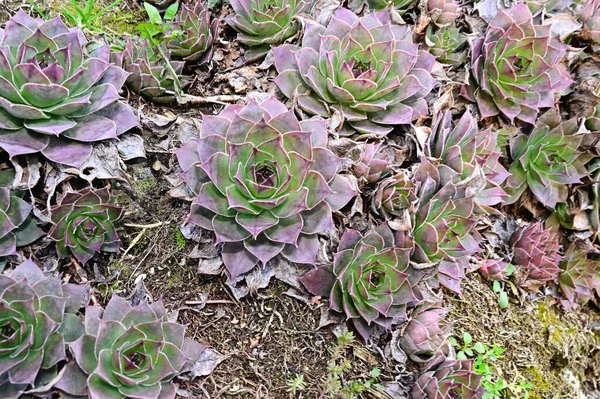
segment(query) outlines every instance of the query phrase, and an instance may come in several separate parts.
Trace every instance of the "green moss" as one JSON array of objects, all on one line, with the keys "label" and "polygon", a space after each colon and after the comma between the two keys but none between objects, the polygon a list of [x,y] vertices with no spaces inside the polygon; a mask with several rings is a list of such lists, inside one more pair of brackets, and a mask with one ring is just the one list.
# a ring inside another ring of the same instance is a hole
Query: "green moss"
[{"label": "green moss", "polygon": [[175,232],[175,240],[178,247],[183,249],[186,245],[186,240],[182,232],[178,229],[176,229]]},{"label": "green moss", "polygon": [[137,196],[146,196],[155,186],[156,182],[154,178],[147,178],[145,179],[137,180],[133,180],[132,185],[132,187]]},{"label": "green moss", "polygon": [[533,368],[526,369],[524,373],[527,379],[533,384],[533,388],[529,392],[531,399],[538,399],[545,398],[546,394],[550,393],[552,389],[550,384],[543,373],[536,368],[532,367]]}]

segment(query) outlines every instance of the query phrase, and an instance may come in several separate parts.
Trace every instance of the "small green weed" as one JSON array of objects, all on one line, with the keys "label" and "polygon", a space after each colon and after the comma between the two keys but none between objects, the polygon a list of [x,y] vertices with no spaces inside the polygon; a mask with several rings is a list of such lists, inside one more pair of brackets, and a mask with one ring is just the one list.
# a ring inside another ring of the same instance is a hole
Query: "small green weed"
[{"label": "small green weed", "polygon": [[117,0],[97,11],[95,6],[96,2],[95,0],[86,0],[82,6],[77,0],[69,0],[69,7],[65,6],[62,7],[62,13],[71,24],[82,29],[87,29],[94,32],[101,33],[105,33],[102,27],[95,24],[96,21],[104,14],[118,6],[123,0]]}]

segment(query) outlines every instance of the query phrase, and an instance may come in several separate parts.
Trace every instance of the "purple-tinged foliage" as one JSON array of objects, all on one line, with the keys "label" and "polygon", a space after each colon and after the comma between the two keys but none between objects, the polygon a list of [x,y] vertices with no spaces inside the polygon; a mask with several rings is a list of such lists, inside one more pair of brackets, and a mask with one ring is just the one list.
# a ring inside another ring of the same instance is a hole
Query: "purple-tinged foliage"
[{"label": "purple-tinged foliage", "polygon": [[209,11],[203,7],[199,0],[195,0],[196,2],[193,9],[183,5],[175,20],[171,25],[171,30],[178,33],[170,40],[166,44],[174,58],[182,59],[187,62],[191,62],[201,65],[206,63],[212,60],[214,40],[217,40],[220,20],[214,19],[211,23],[211,16]]},{"label": "purple-tinged foliage", "polygon": [[565,254],[563,259],[560,264],[561,270],[558,283],[562,292],[567,299],[569,305],[579,304],[584,305],[591,300],[596,300],[600,299],[600,262],[593,259],[588,259],[587,251],[579,249],[572,245]]},{"label": "purple-tinged foliage", "polygon": [[85,313],[85,334],[70,345],[70,350],[76,361],[68,364],[65,372],[56,387],[70,395],[88,397],[92,399],[123,399],[127,398],[148,399],[171,399],[176,397],[176,387],[172,382],[173,378],[188,369],[199,358],[205,347],[195,341],[185,338],[185,326],[168,321],[166,310],[161,301],[150,304],[143,303],[133,308],[124,298],[113,295],[105,309],[98,306],[87,306]]},{"label": "purple-tinged foliage", "polygon": [[110,203],[110,194],[107,188],[97,190],[87,189],[80,192],[67,193],[59,205],[53,206],[50,210],[51,219],[54,225],[48,234],[55,241],[58,255],[62,258],[73,255],[79,262],[86,263],[98,251],[117,252],[120,244],[119,238],[114,224],[123,216],[123,208]]},{"label": "purple-tinged foliage", "polygon": [[558,234],[550,228],[545,229],[542,222],[535,222],[528,226],[522,227],[515,231],[512,236],[510,241],[513,251],[513,255],[512,264],[520,266],[521,272],[525,277],[525,285],[535,291],[540,286],[549,281],[556,281],[560,272],[559,264],[562,258],[560,251],[561,246],[559,242]]},{"label": "purple-tinged foliage", "polygon": [[508,273],[509,275],[510,264],[504,261],[496,259],[487,259],[482,262],[478,270],[487,280],[497,281],[501,281],[506,280]]},{"label": "purple-tinged foliage", "polygon": [[448,348],[444,346],[448,344],[447,339],[449,335],[451,327],[450,323],[446,319],[448,310],[444,308],[435,306],[437,307],[428,307],[421,309],[415,314],[411,318],[404,330],[400,339],[400,345],[403,351],[415,362],[427,362],[442,352],[447,352]]},{"label": "purple-tinged foliage", "polygon": [[467,58],[467,52],[466,48],[467,38],[459,29],[453,26],[444,27],[436,30],[431,24],[427,29],[425,38],[431,54],[435,56],[437,61],[443,64],[455,67],[464,64]]},{"label": "purple-tinged foliage", "polygon": [[558,203],[563,203],[567,200],[569,193],[569,184],[581,183],[581,179],[588,175],[585,165],[591,157],[579,149],[584,138],[584,134],[578,134],[578,124],[576,119],[561,121],[559,114],[552,110],[547,112],[538,119],[534,129],[529,135],[519,134],[509,140],[511,157],[513,161],[509,171],[511,175],[505,183],[505,191],[511,196],[503,201],[508,204],[516,202],[528,187],[543,205],[554,209]]},{"label": "purple-tinged foliage", "polygon": [[390,330],[393,324],[407,319],[407,307],[416,305],[423,297],[417,287],[417,285],[425,273],[409,265],[411,247],[405,247],[401,237],[394,233],[384,223],[364,235],[355,230],[347,230],[341,238],[332,267],[317,267],[299,279],[312,294],[329,298],[330,309],[345,314],[364,340],[368,339],[378,326]]},{"label": "purple-tinged foliage", "polygon": [[412,182],[406,173],[403,171],[382,181],[377,187],[374,193],[372,205],[373,211],[383,217],[390,225],[394,230],[403,231],[409,231],[413,228],[411,217],[415,212],[417,208],[418,199]]},{"label": "purple-tinged foliage", "polygon": [[454,360],[441,355],[428,364],[427,370],[421,374],[413,388],[412,393],[412,399],[446,399],[450,398],[473,399],[481,399],[486,391],[481,385],[482,375],[475,372],[473,368],[474,359],[464,360]]},{"label": "purple-tinged foliage", "polygon": [[201,227],[215,232],[218,243],[223,243],[222,253],[224,264],[233,279],[249,271],[260,261],[263,265],[280,253],[291,262],[314,264],[319,246],[317,233],[333,227],[332,210],[338,210],[356,195],[348,180],[337,172],[342,161],[327,148],[327,134],[324,120],[298,121],[294,113],[273,97],[261,103],[252,101],[248,106],[230,105],[217,116],[204,116],[199,139],[193,141],[176,151],[179,163],[184,172],[182,176],[196,196],[188,219]]},{"label": "purple-tinged foliage", "polygon": [[394,25],[387,12],[376,12],[360,18],[350,11],[343,8],[338,10],[327,27],[308,21],[301,46],[285,45],[275,49],[275,65],[279,75],[274,81],[286,96],[296,100],[299,108],[311,115],[329,116],[334,108],[338,108],[348,124],[346,133],[365,133],[385,135],[392,131],[394,125],[407,124],[428,113],[428,106],[424,98],[434,86],[435,82],[430,73],[435,58],[427,52],[419,51],[418,46],[410,41],[410,31],[406,26]]},{"label": "purple-tinged foliage", "polygon": [[448,26],[452,24],[456,18],[460,9],[460,3],[454,0],[427,0],[427,9],[429,16],[434,24],[441,27],[444,26]]},{"label": "purple-tinged foliage", "polygon": [[392,8],[401,15],[405,13],[410,9],[414,7],[418,4],[418,0],[366,0],[370,10],[373,11],[378,11],[390,8]]},{"label": "purple-tinged foliage", "polygon": [[87,42],[81,30],[68,28],[59,17],[48,21],[32,19],[22,9],[8,21],[4,30],[0,29],[0,145],[11,157],[41,152],[46,158],[58,163],[78,167],[88,158],[92,151],[91,143],[103,140],[112,139],[137,125],[136,118],[128,105],[120,101],[118,92],[123,85],[128,75],[123,69],[110,63],[110,47]]},{"label": "purple-tinged foliage", "polygon": [[36,378],[41,370],[49,369],[61,361],[66,360],[65,343],[76,340],[81,334],[79,327],[81,323],[75,313],[88,301],[88,287],[82,285],[62,284],[60,279],[55,277],[45,277],[40,268],[28,259],[7,275],[0,275],[0,361],[0,389],[4,399],[18,398],[23,391],[36,384]]},{"label": "purple-tinged foliage", "polygon": [[358,163],[354,165],[352,169],[355,175],[359,179],[359,184],[364,185],[374,184],[390,172],[389,164],[394,161],[394,157],[390,154],[380,151],[382,143],[364,143],[364,152]]},{"label": "purple-tinged foliage", "polygon": [[497,140],[498,132],[488,129],[479,131],[476,121],[467,110],[457,123],[453,125],[451,111],[447,111],[437,116],[425,152],[432,162],[436,163],[442,182],[465,183],[468,187],[469,195],[474,197],[476,203],[487,208],[500,203],[508,194],[501,188],[501,184],[508,178],[509,174],[499,161],[501,155]]},{"label": "purple-tinged foliage", "polygon": [[587,117],[585,121],[585,127],[591,131],[592,132],[599,133],[600,131],[600,103],[599,103],[594,107],[594,111],[593,114]]},{"label": "purple-tinged foliage", "polygon": [[596,44],[600,44],[600,0],[584,0],[584,3],[579,15],[580,20],[582,21],[584,25],[583,36],[588,38]]},{"label": "purple-tinged foliage", "polygon": [[525,5],[526,4],[533,15],[536,15],[540,13],[544,10],[546,14],[547,13],[562,9],[563,9],[579,2],[579,0],[524,0]]},{"label": "purple-tinged foliage", "polygon": [[169,58],[169,62],[173,70],[177,76],[174,78],[160,52],[145,39],[140,46],[128,40],[123,51],[118,53],[113,53],[113,62],[117,65],[122,66],[124,70],[130,73],[126,81],[127,87],[135,93],[143,96],[146,98],[158,103],[170,103],[175,101],[176,85],[176,78],[181,88],[188,86],[191,82],[187,77],[183,75],[184,62],[171,60],[170,51],[161,43],[163,53]]},{"label": "purple-tinged foliage", "polygon": [[18,196],[8,187],[0,187],[0,257],[17,254],[16,250],[17,246],[21,246],[18,239],[20,230],[21,232],[33,222],[35,228],[35,222],[29,217],[33,207]]},{"label": "purple-tinged foliage", "polygon": [[480,39],[474,44],[472,54],[472,79],[470,86],[463,86],[462,94],[469,99],[477,102],[482,118],[503,114],[512,122],[516,118],[531,124],[536,123],[538,113],[541,108],[554,107],[554,94],[570,86],[572,81],[565,66],[561,64],[568,47],[550,34],[550,25],[538,26],[534,25],[531,13],[525,4],[520,3],[506,11],[500,10],[489,25],[484,39]]}]

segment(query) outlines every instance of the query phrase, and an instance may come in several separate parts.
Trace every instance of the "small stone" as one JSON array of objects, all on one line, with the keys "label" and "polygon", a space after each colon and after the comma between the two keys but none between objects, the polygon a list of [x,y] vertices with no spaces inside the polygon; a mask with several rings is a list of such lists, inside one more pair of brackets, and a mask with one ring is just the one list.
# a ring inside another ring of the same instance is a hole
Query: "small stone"
[{"label": "small stone", "polygon": [[152,165],[152,169],[157,172],[161,170],[162,166],[161,162],[158,160],[156,160]]}]

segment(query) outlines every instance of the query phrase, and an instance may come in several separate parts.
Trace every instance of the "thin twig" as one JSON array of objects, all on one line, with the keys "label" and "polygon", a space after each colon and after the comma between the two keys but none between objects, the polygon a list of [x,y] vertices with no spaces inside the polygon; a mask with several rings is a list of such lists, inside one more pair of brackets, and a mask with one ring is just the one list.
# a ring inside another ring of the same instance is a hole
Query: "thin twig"
[{"label": "thin twig", "polygon": [[236,95],[220,95],[205,97],[191,95],[187,94],[183,94],[177,98],[178,104],[183,105],[199,105],[215,103],[214,104],[226,105],[229,103],[235,103],[241,100],[243,97]]},{"label": "thin twig", "polygon": [[145,229],[149,229],[159,227],[163,225],[165,223],[163,222],[155,222],[157,223],[147,224],[148,225],[132,224],[128,223],[122,224],[125,226],[129,227]]}]

